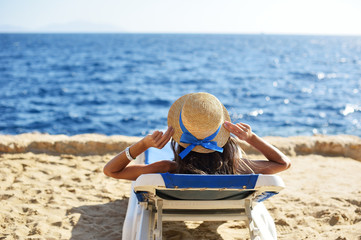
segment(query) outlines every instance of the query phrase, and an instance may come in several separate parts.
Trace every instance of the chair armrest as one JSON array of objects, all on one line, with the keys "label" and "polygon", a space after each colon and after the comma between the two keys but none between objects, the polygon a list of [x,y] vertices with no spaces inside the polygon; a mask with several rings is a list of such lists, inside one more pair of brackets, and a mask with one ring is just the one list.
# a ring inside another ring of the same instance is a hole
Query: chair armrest
[{"label": "chair armrest", "polygon": [[259,191],[273,191],[278,192],[283,189],[285,185],[281,177],[276,175],[264,175],[260,174],[240,175],[209,175],[187,174],[173,174],[167,173],[163,174],[146,174],[139,176],[134,185],[134,191],[145,191],[155,193],[155,189],[195,189],[193,190],[202,189],[216,190],[223,189],[253,189]]}]

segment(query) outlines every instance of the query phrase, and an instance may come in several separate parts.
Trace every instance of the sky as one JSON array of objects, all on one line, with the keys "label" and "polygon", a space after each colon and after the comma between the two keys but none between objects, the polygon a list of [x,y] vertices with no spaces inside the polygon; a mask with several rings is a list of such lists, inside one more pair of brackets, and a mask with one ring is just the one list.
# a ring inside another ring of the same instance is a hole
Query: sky
[{"label": "sky", "polygon": [[257,34],[261,33],[270,34],[306,34],[329,35],[361,35],[361,0],[356,0],[0,0],[0,32],[118,32],[141,33],[226,33]]}]

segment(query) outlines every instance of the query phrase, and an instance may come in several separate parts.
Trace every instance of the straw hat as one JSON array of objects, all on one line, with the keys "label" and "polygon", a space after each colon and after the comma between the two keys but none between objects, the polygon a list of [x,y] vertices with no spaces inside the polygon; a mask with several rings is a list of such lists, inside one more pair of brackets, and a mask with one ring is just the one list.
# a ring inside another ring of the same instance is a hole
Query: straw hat
[{"label": "straw hat", "polygon": [[[168,115],[168,126],[172,126],[174,130],[173,139],[184,148],[190,145],[179,141],[183,133],[179,123],[180,119],[180,113],[182,114],[181,118],[184,126],[191,134],[199,140],[201,140],[215,133],[220,126],[221,126],[220,130],[216,136],[211,140],[217,142],[217,147],[223,147],[230,137],[230,133],[223,126],[224,121],[231,121],[227,110],[219,100],[214,96],[208,93],[192,93],[185,95],[176,100],[170,108]],[[192,151],[203,153],[207,153],[214,152],[214,150],[207,149],[199,145],[194,147]]]}]

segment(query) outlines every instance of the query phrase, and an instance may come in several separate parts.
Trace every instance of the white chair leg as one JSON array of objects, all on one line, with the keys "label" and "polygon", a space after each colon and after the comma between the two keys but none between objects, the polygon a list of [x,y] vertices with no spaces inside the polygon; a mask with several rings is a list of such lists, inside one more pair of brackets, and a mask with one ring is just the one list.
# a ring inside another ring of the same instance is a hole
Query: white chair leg
[{"label": "white chair leg", "polygon": [[257,228],[259,232],[259,236],[260,236],[262,240],[277,240],[277,234],[275,224],[273,219],[266,208],[263,203],[259,203],[253,207],[251,211],[251,215],[254,224]]},{"label": "white chair leg", "polygon": [[248,226],[250,235],[250,239],[253,240],[261,240],[261,238],[259,234],[259,230],[254,222],[254,221],[251,214],[252,212],[252,203],[250,199],[246,199],[245,202],[245,210],[248,220]]},{"label": "white chair leg", "polygon": [[131,189],[131,193],[128,204],[127,210],[126,217],[123,224],[122,239],[133,240],[139,239],[140,240],[149,239],[153,239],[153,234],[155,213],[147,208],[147,203],[138,203],[138,200],[133,190],[134,183],[133,181]]},{"label": "white chair leg", "polygon": [[137,213],[138,209],[138,205],[136,196],[133,190],[134,181],[132,184],[131,190],[132,188],[131,193],[128,203],[127,211],[125,219],[123,225],[122,235],[122,239],[126,239],[133,240],[135,239],[135,233],[134,229],[138,228],[137,227],[136,225],[138,221],[137,220],[138,215]]},{"label": "white chair leg", "polygon": [[138,232],[136,234],[136,239],[139,240],[144,240],[153,239],[153,235],[151,229],[153,228],[154,218],[153,214],[155,214],[150,210],[148,209],[146,204],[139,204],[141,211],[139,223],[139,227],[134,231]]},{"label": "white chair leg", "polygon": [[162,223],[163,205],[163,201],[161,199],[157,199],[156,205],[157,211],[157,227],[154,231],[154,235],[156,240],[162,240]]},{"label": "white chair leg", "polygon": [[153,239],[154,239],[155,222],[155,211],[153,210],[148,210],[150,211],[149,222],[149,234],[152,240]]}]

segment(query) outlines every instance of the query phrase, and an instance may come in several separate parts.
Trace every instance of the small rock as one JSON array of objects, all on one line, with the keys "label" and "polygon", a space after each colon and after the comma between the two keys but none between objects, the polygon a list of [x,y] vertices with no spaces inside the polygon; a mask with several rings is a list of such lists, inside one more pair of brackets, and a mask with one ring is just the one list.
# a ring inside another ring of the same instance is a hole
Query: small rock
[{"label": "small rock", "polygon": [[339,236],[339,237],[334,240],[347,240],[346,237],[343,237]]},{"label": "small rock", "polygon": [[285,226],[289,226],[289,225],[286,220],[282,219],[280,219],[276,221],[275,224],[278,225]]},{"label": "small rock", "polygon": [[61,227],[62,226],[62,222],[60,221],[56,222],[55,222],[51,224],[52,226]]},{"label": "small rock", "polygon": [[340,219],[340,216],[338,214],[334,214],[329,221],[329,224],[332,226],[336,225]]}]

